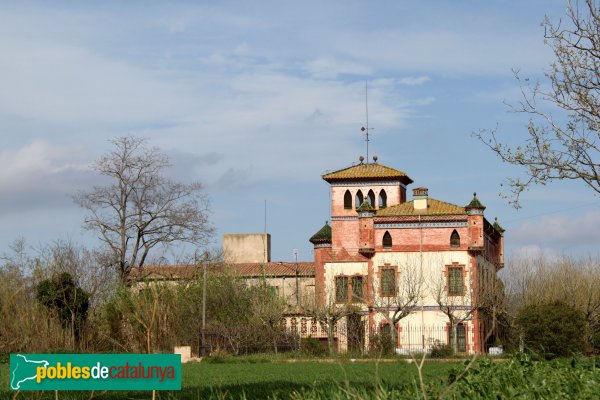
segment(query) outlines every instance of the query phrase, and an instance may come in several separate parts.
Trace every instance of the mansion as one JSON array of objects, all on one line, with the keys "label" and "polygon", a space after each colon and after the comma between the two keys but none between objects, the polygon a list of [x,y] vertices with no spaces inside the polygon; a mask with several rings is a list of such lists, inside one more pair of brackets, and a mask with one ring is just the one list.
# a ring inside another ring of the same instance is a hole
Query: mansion
[{"label": "mansion", "polygon": [[[459,206],[429,197],[429,189],[421,187],[412,189],[412,199],[408,199],[407,188],[413,181],[405,172],[377,163],[364,163],[325,174],[322,178],[331,186],[331,224],[326,223],[310,240],[314,245],[315,264],[315,303],[323,307],[338,307],[351,303],[356,312],[346,318],[347,339],[338,346],[343,348],[364,347],[369,336],[362,332],[391,332],[397,340],[397,352],[427,349],[436,344],[454,344],[458,352],[484,352],[494,336],[497,330],[485,311],[492,309],[503,296],[502,287],[495,273],[503,267],[503,230],[496,220],[492,225],[484,216],[485,207],[474,194],[468,205]],[[360,334],[351,335],[353,330]]]},{"label": "mansion", "polygon": [[[330,185],[331,219],[309,239],[314,246],[314,262],[273,262],[270,258],[270,234],[245,234],[223,235],[224,263],[211,267],[214,274],[225,270],[244,279],[250,284],[267,283],[289,304],[284,323],[288,332],[304,337],[313,337],[325,342],[334,340],[337,351],[363,351],[373,346],[370,341],[378,335],[387,334],[396,345],[396,354],[430,350],[436,346],[450,346],[459,353],[485,353],[494,342],[498,331],[495,322],[495,309],[504,299],[503,287],[496,274],[504,265],[504,231],[497,221],[490,223],[484,216],[485,207],[474,194],[463,207],[430,197],[428,188],[420,187],[412,189],[412,199],[406,193],[412,180],[405,172],[375,162],[366,164],[362,158],[360,164],[325,174],[321,177]],[[193,277],[198,271],[196,266],[149,266],[144,268],[145,278],[175,280]],[[335,325],[330,330],[317,315],[335,315]]]}]

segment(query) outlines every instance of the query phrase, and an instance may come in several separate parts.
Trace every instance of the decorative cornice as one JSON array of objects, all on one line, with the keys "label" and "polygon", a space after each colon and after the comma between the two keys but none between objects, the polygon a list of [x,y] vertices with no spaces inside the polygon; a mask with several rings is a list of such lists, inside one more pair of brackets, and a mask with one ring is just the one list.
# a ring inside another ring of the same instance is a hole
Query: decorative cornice
[{"label": "decorative cornice", "polygon": [[484,215],[484,210],[482,209],[467,209],[466,211],[467,215]]},{"label": "decorative cornice", "polygon": [[389,229],[398,228],[402,229],[413,228],[439,228],[460,227],[464,227],[468,226],[467,222],[463,222],[457,221],[451,222],[445,221],[447,222],[430,222],[420,223],[416,222],[394,223],[375,223],[374,226],[375,229]]},{"label": "decorative cornice", "polygon": [[356,216],[332,216],[332,221],[349,220],[358,220],[358,217]]},{"label": "decorative cornice", "polygon": [[[417,306],[409,307],[407,308],[413,311],[422,311],[420,310],[429,311],[437,311],[441,310],[441,306],[433,305],[431,306]],[[468,306],[444,306],[445,309],[457,310],[466,311],[471,311],[476,307]],[[397,309],[397,307],[369,307],[374,310],[385,311],[393,311]],[[362,310],[358,312],[363,315],[368,315],[370,310]]]},{"label": "decorative cornice", "polygon": [[374,219],[375,223],[405,223],[410,222],[415,223],[438,222],[451,222],[455,221],[462,222],[467,222],[467,215],[388,215],[376,215]]},{"label": "decorative cornice", "polygon": [[398,185],[406,189],[406,185],[398,181],[383,181],[375,182],[368,181],[364,182],[336,182],[330,183],[332,187],[336,186],[347,187],[372,186],[385,186]]}]

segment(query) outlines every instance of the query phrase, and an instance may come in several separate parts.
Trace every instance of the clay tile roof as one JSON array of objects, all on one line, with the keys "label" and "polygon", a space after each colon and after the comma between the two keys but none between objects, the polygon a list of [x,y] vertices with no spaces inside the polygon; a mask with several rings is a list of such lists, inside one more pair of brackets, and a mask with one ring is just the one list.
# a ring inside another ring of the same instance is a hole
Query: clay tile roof
[{"label": "clay tile roof", "polygon": [[378,179],[398,179],[404,183],[409,184],[413,182],[404,172],[395,169],[384,165],[371,163],[372,164],[361,164],[352,166],[347,168],[324,174],[322,177],[326,182],[342,181],[355,180]]},{"label": "clay tile roof", "polygon": [[318,243],[331,242],[332,237],[332,233],[331,226],[330,227],[327,221],[324,226],[308,240],[314,244]]},{"label": "clay tile roof", "polygon": [[460,206],[455,205],[431,198],[428,198],[428,205],[427,209],[419,210],[414,209],[413,201],[403,203],[378,210],[376,216],[395,216],[418,215],[462,215],[466,214],[465,208]]},{"label": "clay tile roof", "polygon": [[299,276],[314,276],[315,267],[313,262],[271,262],[267,263],[237,263],[224,266],[225,269],[230,273],[234,275],[246,277],[271,276],[295,276],[297,268]]},{"label": "clay tile roof", "polygon": [[[315,267],[313,262],[270,262],[268,263],[249,263],[219,264],[212,264],[208,266],[208,272],[214,274],[224,273],[227,272],[233,275],[243,277],[274,276],[295,276],[297,268],[299,276],[314,276],[314,271]],[[202,270],[202,266],[186,265],[149,265],[144,267],[141,271],[136,268],[132,269],[130,277],[133,279],[162,279],[171,280],[192,279],[201,274]]]},{"label": "clay tile roof", "polygon": [[141,270],[138,268],[134,268],[131,270],[130,277],[138,279],[140,278],[147,279],[189,279],[194,278],[197,271],[202,271],[195,266],[185,264],[187,265],[152,265],[144,266]]}]

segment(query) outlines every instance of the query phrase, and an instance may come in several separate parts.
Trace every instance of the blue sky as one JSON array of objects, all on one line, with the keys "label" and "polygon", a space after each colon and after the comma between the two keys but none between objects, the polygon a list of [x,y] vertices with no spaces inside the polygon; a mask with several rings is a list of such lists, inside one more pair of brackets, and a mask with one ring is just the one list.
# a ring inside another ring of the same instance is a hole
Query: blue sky
[{"label": "blue sky", "polygon": [[7,249],[10,241],[23,236],[33,247],[60,238],[95,245],[94,235],[81,230],[82,213],[69,196],[99,180],[88,168],[91,162],[108,149],[107,139],[125,135],[140,135],[165,151],[173,161],[172,175],[184,181],[201,180],[212,202],[212,220],[218,232],[213,245],[218,246],[223,233],[262,232],[264,225],[264,204],[267,200],[267,229],[272,235],[273,260],[292,260],[292,249],[299,249],[300,260],[312,260],[312,249],[308,239],[329,218],[328,187],[320,177],[324,172],[350,166],[365,151],[360,128],[365,122],[364,85],[369,81],[369,121],[374,130],[370,151],[384,164],[407,172],[417,186],[427,186],[432,197],[464,206],[475,191],[486,206],[487,219],[498,217],[506,229],[507,253],[597,255],[600,232],[600,199],[582,184],[564,182],[533,189],[522,196],[522,209],[515,211],[498,195],[502,181],[521,172],[503,164],[470,135],[474,130],[497,128],[503,140],[514,144],[525,140],[527,116],[510,113],[504,102],[515,104],[521,92],[511,70],[541,81],[553,57],[543,41],[542,20],[546,14],[555,21],[564,13],[564,1],[428,2],[386,1],[140,2],[18,2],[0,5],[0,138],[0,249]]}]

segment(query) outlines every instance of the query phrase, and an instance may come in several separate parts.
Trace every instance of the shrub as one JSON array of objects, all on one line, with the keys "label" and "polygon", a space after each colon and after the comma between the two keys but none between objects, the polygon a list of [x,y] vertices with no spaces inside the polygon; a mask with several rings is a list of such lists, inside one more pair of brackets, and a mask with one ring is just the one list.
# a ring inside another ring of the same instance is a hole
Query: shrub
[{"label": "shrub", "polygon": [[526,306],[518,313],[517,323],[525,345],[527,349],[540,354],[547,358],[551,358],[559,356],[567,356],[584,351],[584,339],[585,321],[581,312],[563,303],[557,302],[551,304]]},{"label": "shrub", "polygon": [[453,353],[451,346],[442,342],[438,341],[437,341],[431,346],[430,351],[430,357],[435,358],[445,358],[450,357],[454,354]]},{"label": "shrub", "polygon": [[81,332],[82,327],[87,317],[90,294],[76,286],[74,278],[67,272],[55,275],[52,279],[41,281],[37,287],[36,297],[39,303],[48,309],[56,312],[60,321],[65,329],[71,329],[75,339],[78,340]]},{"label": "shrub", "polygon": [[394,346],[391,339],[391,334],[381,333],[377,334],[371,336],[370,341],[370,353],[377,355],[394,355]]},{"label": "shrub", "polygon": [[300,339],[300,350],[303,354],[315,356],[323,356],[327,354],[327,350],[325,347],[318,339],[310,337]]},{"label": "shrub", "polygon": [[215,363],[225,363],[231,361],[233,358],[231,354],[225,350],[220,348],[218,348],[212,352],[209,357],[205,359],[206,362]]}]

